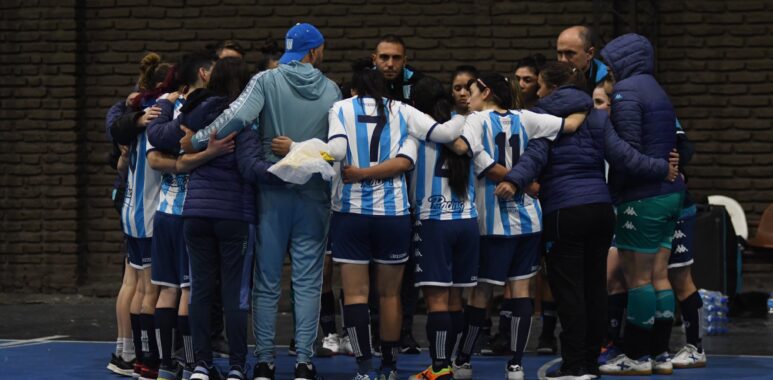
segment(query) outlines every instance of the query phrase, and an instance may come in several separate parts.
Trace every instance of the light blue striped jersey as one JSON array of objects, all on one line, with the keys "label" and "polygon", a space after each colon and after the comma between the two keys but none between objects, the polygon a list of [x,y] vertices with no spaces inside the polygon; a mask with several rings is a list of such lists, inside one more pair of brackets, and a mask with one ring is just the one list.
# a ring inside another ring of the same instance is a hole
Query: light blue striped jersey
[{"label": "light blue striped jersey", "polygon": [[[394,100],[385,110],[386,119],[382,122],[378,121],[375,102],[372,98],[353,97],[335,103],[330,111],[328,141],[343,137],[347,142],[347,150],[344,164],[365,169],[401,155],[415,164],[417,144],[415,139],[408,139],[408,134],[424,139],[436,122],[432,118],[407,105]],[[396,216],[409,214],[409,198],[405,174],[383,180],[368,180],[351,184],[343,183],[341,175],[336,176],[333,181],[332,210],[338,212],[372,215]]]},{"label": "light blue striped jersey", "polygon": [[153,150],[148,141],[146,131],[143,130],[136,138],[130,148],[126,194],[121,214],[124,233],[129,236],[137,238],[150,238],[153,234],[153,216],[158,206],[161,183],[161,173],[151,168],[146,157],[147,153]]},{"label": "light blue striped jersey", "polygon": [[[525,110],[513,110],[503,113],[491,111],[474,112],[468,116],[462,135],[467,142],[476,161],[481,161],[476,156],[481,154],[487,156],[486,160],[495,162],[510,170],[518,161],[519,157],[523,154],[530,139],[542,138],[555,139],[563,128],[563,119],[547,114],[539,114]],[[497,183],[487,178],[481,178],[477,182],[476,193],[477,191],[476,203],[479,214],[478,222],[481,235],[515,236],[533,233],[541,231],[541,209],[538,200],[526,194],[520,189],[513,199],[501,200],[494,195]]]},{"label": "light blue striped jersey", "polygon": [[436,220],[455,220],[476,218],[478,214],[475,203],[476,195],[475,189],[476,185],[476,176],[489,167],[493,162],[484,155],[476,155],[474,164],[470,165],[469,180],[466,198],[461,198],[454,194],[449,185],[449,174],[445,158],[445,154],[454,154],[449,152],[443,152],[443,144],[422,141],[418,143],[418,151],[414,169],[411,173],[410,189],[411,193],[411,202],[414,207],[414,215],[421,220],[431,219]]},{"label": "light blue striped jersey", "polygon": [[[162,178],[158,211],[168,214],[175,215],[182,215],[183,207],[187,192],[187,186],[189,178],[189,174],[182,174],[162,173]],[[180,110],[184,104],[185,99],[181,96],[175,101],[173,119],[175,119],[180,115]]]}]

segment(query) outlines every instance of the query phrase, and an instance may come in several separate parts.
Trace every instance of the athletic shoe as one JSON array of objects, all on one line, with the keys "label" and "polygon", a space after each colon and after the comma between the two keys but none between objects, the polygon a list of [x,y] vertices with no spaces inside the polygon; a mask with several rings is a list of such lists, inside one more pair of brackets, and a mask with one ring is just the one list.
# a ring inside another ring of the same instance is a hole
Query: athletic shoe
[{"label": "athletic shoe", "polygon": [[628,358],[625,354],[622,354],[600,366],[600,373],[607,375],[616,375],[620,376],[637,375],[652,375],[652,366],[650,358],[647,355],[637,360]]},{"label": "athletic shoe", "polygon": [[140,374],[139,380],[156,380],[158,377],[158,368],[156,367],[150,367],[146,365],[144,365]]},{"label": "athletic shoe", "polygon": [[656,357],[653,362],[652,367],[652,373],[660,375],[669,375],[673,374],[673,369],[672,360],[668,352],[664,352]]},{"label": "athletic shoe", "polygon": [[386,367],[381,367],[379,370],[380,374],[379,375],[378,380],[398,380],[398,376],[396,368]]},{"label": "athletic shoe", "polygon": [[588,374],[582,373],[585,371],[581,369],[572,371],[566,371],[559,368],[559,369],[548,372],[546,376],[546,380],[587,380],[591,379]]},{"label": "athletic shoe", "polygon": [[294,380],[317,380],[317,373],[315,368],[312,363],[296,363],[294,378]]},{"label": "athletic shoe", "polygon": [[471,363],[469,362],[457,364],[455,360],[452,364],[452,369],[453,375],[455,380],[468,380],[472,379],[472,370]]},{"label": "athletic shoe", "polygon": [[505,355],[510,353],[510,337],[504,334],[498,333],[491,337],[486,336],[488,335],[481,335],[478,339],[479,341],[483,340],[483,346],[481,347],[480,354],[488,356],[496,356]]},{"label": "athletic shoe", "polygon": [[409,330],[403,332],[401,335],[400,348],[400,352],[403,354],[412,354],[412,355],[421,353],[421,349],[419,345],[414,338],[411,331]]},{"label": "athletic shoe", "polygon": [[230,351],[227,340],[221,336],[211,341],[211,346],[213,357],[218,358],[229,358]]},{"label": "athletic shoe", "polygon": [[157,380],[176,380],[178,379],[178,375],[177,368],[175,367],[167,367],[162,365],[159,369],[158,372]]},{"label": "athletic shoe", "polygon": [[253,369],[253,380],[274,380],[275,376],[275,367],[273,363],[260,362],[256,364]]},{"label": "athletic shoe", "polygon": [[109,363],[106,368],[112,372],[119,375],[124,376],[131,377],[134,371],[134,361],[130,362],[124,361],[120,356],[116,356],[115,354],[111,354],[111,359]]},{"label": "athletic shoe", "polygon": [[506,368],[506,379],[509,380],[524,380],[524,373],[523,369],[521,365],[512,365],[508,364]]},{"label": "athletic shoe", "polygon": [[345,335],[341,337],[339,344],[339,353],[351,356],[355,355],[354,354],[354,353],[349,336]]},{"label": "athletic shoe", "polygon": [[590,379],[596,379],[600,377],[601,375],[598,365],[594,365],[594,366],[588,368],[588,367],[583,368],[583,373]]},{"label": "athletic shoe", "polygon": [[538,342],[537,351],[538,355],[555,355],[557,352],[557,339],[553,336],[540,336]]},{"label": "athletic shoe", "polygon": [[340,349],[340,339],[337,333],[331,333],[324,337],[322,341],[322,345],[316,349],[316,357],[330,357],[338,353]]},{"label": "athletic shoe", "polygon": [[410,377],[409,380],[453,380],[457,379],[449,366],[437,372],[434,371],[431,366],[425,370],[417,374]]},{"label": "athletic shoe", "polygon": [[183,368],[181,380],[190,380],[191,377],[193,373],[193,368],[189,367],[190,366],[186,366]]},{"label": "athletic shoe", "polygon": [[246,368],[244,368],[240,366],[234,365],[235,366],[231,366],[227,375],[226,380],[246,380]]},{"label": "athletic shoe", "polygon": [[143,364],[139,362],[139,361],[135,359],[135,361],[133,364],[133,370],[132,377],[135,379],[139,379],[140,376],[142,372],[143,366]]},{"label": "athletic shoe", "polygon": [[222,377],[217,368],[213,366],[209,366],[203,362],[199,362],[196,366],[190,378],[192,380],[221,380]]},{"label": "athletic shoe", "polygon": [[364,374],[358,373],[351,379],[353,380],[379,380],[379,376],[375,371],[371,371],[369,372]]},{"label": "athletic shoe", "polygon": [[702,368],[706,366],[707,360],[705,351],[699,350],[695,345],[688,344],[681,348],[672,359],[671,362],[674,368],[680,369],[697,368]]},{"label": "athletic shoe", "polygon": [[613,343],[609,343],[607,346],[603,347],[597,361],[599,365],[603,365],[612,360],[616,358],[623,353],[620,349],[613,345]]}]

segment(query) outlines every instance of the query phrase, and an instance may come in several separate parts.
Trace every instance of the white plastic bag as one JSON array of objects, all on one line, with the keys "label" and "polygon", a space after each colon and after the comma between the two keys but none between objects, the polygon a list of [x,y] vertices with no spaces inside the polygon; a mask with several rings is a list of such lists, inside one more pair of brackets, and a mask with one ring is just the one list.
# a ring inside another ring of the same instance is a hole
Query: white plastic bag
[{"label": "white plastic bag", "polygon": [[335,171],[329,162],[324,159],[322,154],[328,152],[329,148],[327,144],[320,140],[315,138],[304,142],[296,143],[288,154],[282,159],[267,170],[286,182],[301,185],[307,183],[313,174],[319,173],[325,181],[330,181],[335,174]]}]

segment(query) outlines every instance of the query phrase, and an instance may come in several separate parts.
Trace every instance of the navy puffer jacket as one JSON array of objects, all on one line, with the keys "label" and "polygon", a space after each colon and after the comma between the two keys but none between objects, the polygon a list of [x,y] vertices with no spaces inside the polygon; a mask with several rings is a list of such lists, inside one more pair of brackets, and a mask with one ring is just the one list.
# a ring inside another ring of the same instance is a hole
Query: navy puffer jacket
[{"label": "navy puffer jacket", "polygon": [[575,112],[591,111],[584,122],[574,134],[563,134],[547,149],[541,149],[537,144],[535,147],[542,158],[536,161],[546,162],[540,180],[540,200],[545,214],[563,208],[596,203],[611,203],[611,199],[604,175],[604,160],[606,159],[610,164],[636,176],[653,179],[665,178],[668,173],[668,163],[664,160],[647,157],[636,151],[617,136],[605,111],[592,109],[592,99],[582,90],[575,87],[561,87],[549,95],[539,100],[532,111],[566,117]]},{"label": "navy puffer jacket", "polygon": [[[252,184],[247,183],[242,177],[238,167],[236,153],[230,153],[218,157],[191,171],[183,212],[183,217],[200,217],[242,221],[254,224],[256,221],[255,189]],[[218,116],[229,104],[225,97],[210,96],[188,111],[180,114],[180,123],[195,132],[205,127]],[[244,137],[250,138],[251,129],[247,128],[240,133],[247,133]],[[257,135],[251,135],[255,140],[257,145]],[[241,140],[237,137],[237,147]],[[186,105],[192,101],[188,98]]]},{"label": "navy puffer jacket", "polygon": [[[669,154],[676,146],[675,122],[676,118],[673,106],[665,92],[653,76],[654,68],[654,55],[652,45],[645,37],[635,34],[626,34],[611,41],[600,53],[617,79],[612,97],[611,116],[615,129],[619,136],[644,155],[655,158],[668,159]],[[683,191],[685,187],[681,175],[674,183],[664,179],[656,180],[642,178],[616,170],[610,170],[610,185],[615,194],[617,202],[636,200]]]}]

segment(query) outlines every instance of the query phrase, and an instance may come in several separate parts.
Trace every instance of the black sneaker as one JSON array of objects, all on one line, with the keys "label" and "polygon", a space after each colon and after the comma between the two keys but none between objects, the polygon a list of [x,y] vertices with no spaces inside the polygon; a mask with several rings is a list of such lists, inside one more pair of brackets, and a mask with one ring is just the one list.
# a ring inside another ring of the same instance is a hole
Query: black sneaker
[{"label": "black sneaker", "polygon": [[112,372],[122,376],[131,377],[134,371],[134,361],[128,362],[124,361],[120,356],[116,356],[115,354],[111,354],[111,359],[109,363],[106,368]]},{"label": "black sneaker", "polygon": [[227,375],[226,380],[246,380],[246,368],[236,365],[232,366],[231,366]]},{"label": "black sneaker", "polygon": [[253,369],[253,380],[274,380],[275,374],[275,367],[273,363],[261,362],[256,364]]},{"label": "black sneaker", "polygon": [[557,352],[557,339],[553,336],[540,336],[538,341],[537,350],[538,355],[555,355]]},{"label": "black sneaker", "polygon": [[315,367],[312,363],[296,363],[294,378],[296,380],[316,380],[318,379]]},{"label": "black sneaker", "polygon": [[288,354],[291,356],[297,356],[297,351],[296,346],[295,339],[291,339],[290,343],[288,347]]},{"label": "black sneaker", "polygon": [[[510,337],[504,334],[498,333],[487,340],[481,349],[481,354],[488,356],[498,356],[505,355],[510,353]],[[483,338],[483,335],[479,339]]]},{"label": "black sneaker", "polygon": [[572,370],[565,370],[560,368],[555,370],[548,372],[545,379],[552,380],[587,380],[588,378],[584,370],[580,369]]},{"label": "black sneaker", "polygon": [[403,354],[411,354],[413,355],[421,353],[421,349],[419,345],[415,340],[410,330],[406,330],[408,331],[403,331],[401,338],[400,345],[400,352]]}]

